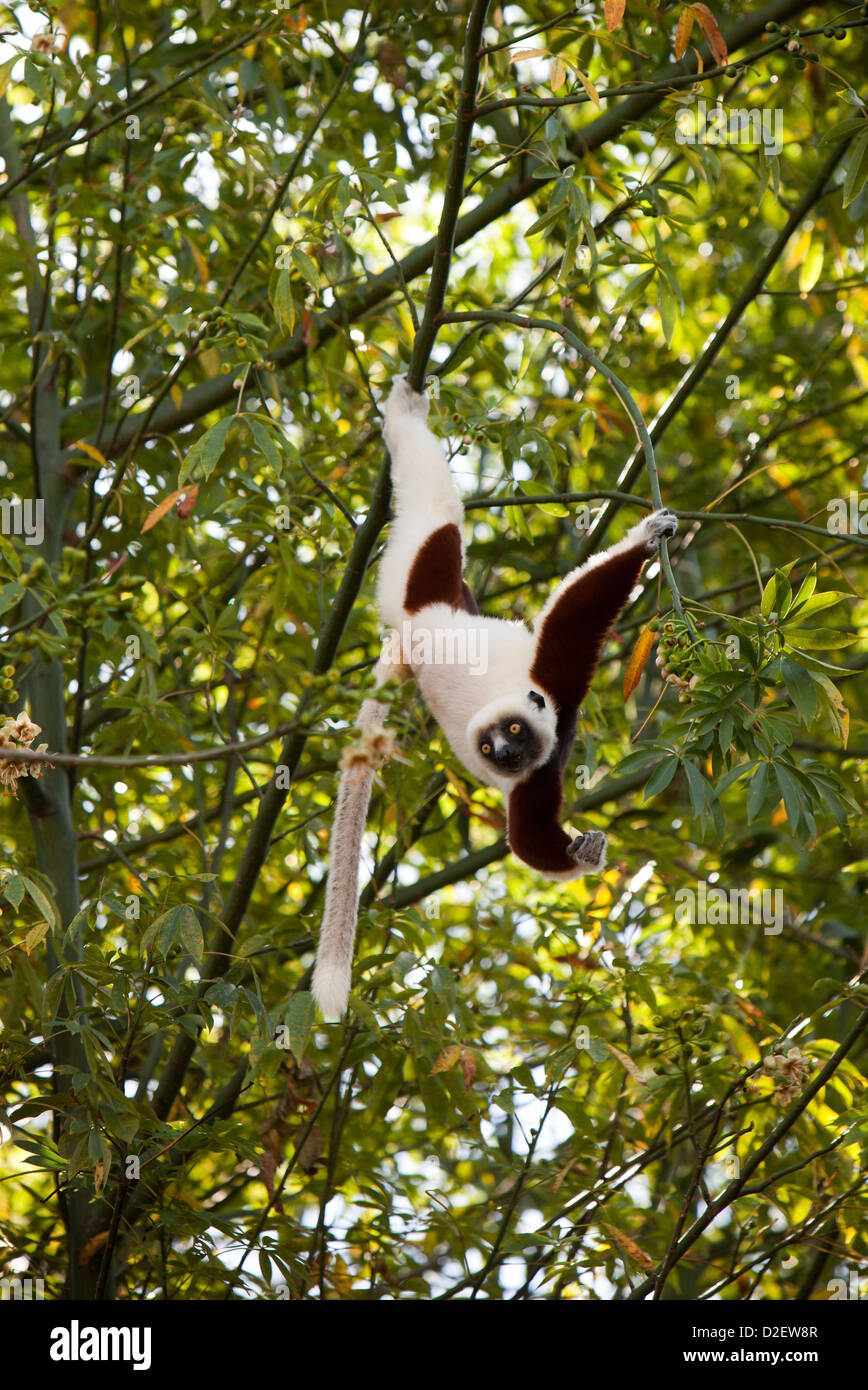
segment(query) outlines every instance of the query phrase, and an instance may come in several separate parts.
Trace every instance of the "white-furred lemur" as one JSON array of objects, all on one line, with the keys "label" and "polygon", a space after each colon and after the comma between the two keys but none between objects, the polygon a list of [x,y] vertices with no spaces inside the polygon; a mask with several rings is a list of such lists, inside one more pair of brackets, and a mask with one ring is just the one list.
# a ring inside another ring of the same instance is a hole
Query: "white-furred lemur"
[{"label": "white-furred lemur", "polygon": [[[530,630],[523,622],[482,616],[463,577],[462,507],[442,445],[427,427],[428,399],[397,377],[385,407],[384,433],[391,460],[394,517],[379,568],[377,591],[381,619],[401,640],[397,660],[385,646],[376,679],[413,677],[458,758],[477,779],[501,791],[507,801],[507,831],[510,848],[517,858],[550,879],[569,880],[605,867],[606,837],[596,830],[573,836],[560,825],[563,773],[573,748],[579,707],[589,687],[605,635],[625,605],[646,560],[657,551],[661,537],[674,535],[676,519],[668,510],[657,510],[631,529],[621,541],[577,567],[555,587]],[[357,909],[359,856],[374,768],[388,752],[389,742],[381,726],[386,707],[376,700],[365,700],[359,719],[363,738],[346,752],[333,829],[326,903],[313,982],[316,999],[326,1017],[344,1012],[348,1000]]]}]

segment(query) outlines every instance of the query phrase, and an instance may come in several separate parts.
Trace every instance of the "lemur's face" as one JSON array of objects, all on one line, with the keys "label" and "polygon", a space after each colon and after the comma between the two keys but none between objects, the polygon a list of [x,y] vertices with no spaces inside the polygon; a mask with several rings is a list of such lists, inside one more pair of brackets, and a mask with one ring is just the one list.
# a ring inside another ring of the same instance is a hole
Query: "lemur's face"
[{"label": "lemur's face", "polygon": [[543,745],[536,731],[524,714],[517,713],[503,718],[483,731],[479,737],[478,750],[482,756],[500,776],[517,776],[527,772],[537,765],[543,753]]}]

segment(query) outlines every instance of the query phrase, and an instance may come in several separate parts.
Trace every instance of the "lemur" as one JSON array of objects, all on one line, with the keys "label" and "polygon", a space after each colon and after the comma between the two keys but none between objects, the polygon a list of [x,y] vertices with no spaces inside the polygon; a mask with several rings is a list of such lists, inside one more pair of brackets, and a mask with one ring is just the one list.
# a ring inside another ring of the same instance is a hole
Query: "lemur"
[{"label": "lemur", "polygon": [[[606,633],[624,607],[646,560],[656,553],[661,538],[675,534],[676,518],[666,509],[656,511],[629,530],[623,540],[574,569],[553,590],[530,630],[523,622],[482,616],[463,577],[462,506],[443,447],[427,426],[428,398],[397,377],[384,411],[384,434],[391,461],[393,519],[377,577],[378,606],[383,623],[402,636],[399,656],[385,649],[377,668],[377,681],[412,676],[458,758],[478,780],[501,791],[507,800],[507,838],[514,856],[550,879],[569,880],[605,867],[606,837],[599,830],[570,835],[560,824],[563,774],[574,744],[579,706],[588,690]],[[358,895],[358,863],[374,766],[389,752],[389,740],[382,727],[385,705],[373,698],[364,702],[358,721],[363,739],[346,752],[333,832],[325,909],[313,982],[314,995],[326,1017],[345,1012],[349,992]]]}]

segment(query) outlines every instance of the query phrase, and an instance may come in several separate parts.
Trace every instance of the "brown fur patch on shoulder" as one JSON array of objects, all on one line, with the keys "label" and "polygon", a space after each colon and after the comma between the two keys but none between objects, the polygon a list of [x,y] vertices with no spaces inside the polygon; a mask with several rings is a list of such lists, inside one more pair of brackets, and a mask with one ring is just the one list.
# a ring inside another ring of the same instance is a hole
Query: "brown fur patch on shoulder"
[{"label": "brown fur patch on shoulder", "polygon": [[429,605],[440,602],[448,603],[453,609],[465,607],[462,580],[461,535],[455,524],[446,524],[432,532],[420,547],[409,573],[403,607],[411,615]]}]

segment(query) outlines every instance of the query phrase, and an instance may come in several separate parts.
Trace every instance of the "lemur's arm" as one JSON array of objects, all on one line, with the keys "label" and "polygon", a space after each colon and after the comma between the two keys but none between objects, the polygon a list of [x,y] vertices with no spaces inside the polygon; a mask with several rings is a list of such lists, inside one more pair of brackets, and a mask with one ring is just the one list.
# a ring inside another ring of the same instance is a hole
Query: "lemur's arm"
[{"label": "lemur's arm", "polygon": [[677,522],[668,510],[654,513],[629,531],[624,540],[577,568],[558,585],[542,610],[533,629],[538,641],[530,677],[555,699],[558,711],[558,743],[551,760],[514,789],[508,801],[508,839],[513,853],[524,862],[551,877],[569,879],[603,867],[606,837],[595,831],[572,840],[559,823],[562,795],[562,773],[571,749],[579,706],[589,687],[605,635],[622,610],[646,560],[657,551],[661,537],[674,534]]}]

